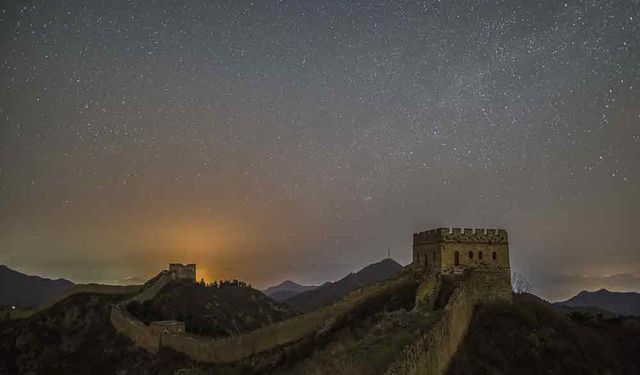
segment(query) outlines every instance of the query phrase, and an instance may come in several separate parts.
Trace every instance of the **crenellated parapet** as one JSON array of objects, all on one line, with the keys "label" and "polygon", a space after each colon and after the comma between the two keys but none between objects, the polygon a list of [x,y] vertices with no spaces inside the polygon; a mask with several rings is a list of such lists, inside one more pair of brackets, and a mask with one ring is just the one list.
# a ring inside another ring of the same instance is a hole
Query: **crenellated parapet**
[{"label": "crenellated parapet", "polygon": [[189,264],[173,263],[169,263],[169,272],[173,278],[173,279],[194,282],[196,281],[196,264]]},{"label": "crenellated parapet", "polygon": [[508,244],[508,236],[506,231],[502,229],[467,228],[439,228],[413,234],[413,245],[447,242],[472,243]]}]

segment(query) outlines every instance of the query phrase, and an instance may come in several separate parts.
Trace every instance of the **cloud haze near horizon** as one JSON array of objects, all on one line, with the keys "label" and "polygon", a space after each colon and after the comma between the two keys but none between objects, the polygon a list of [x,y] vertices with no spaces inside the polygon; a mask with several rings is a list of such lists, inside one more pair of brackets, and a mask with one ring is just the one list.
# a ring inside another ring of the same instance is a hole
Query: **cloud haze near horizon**
[{"label": "cloud haze near horizon", "polygon": [[149,277],[171,261],[196,262],[206,278],[240,278],[261,287],[287,278],[310,284],[333,280],[391,254],[404,265],[411,260],[411,233],[437,227],[500,227],[510,231],[512,269],[526,276],[542,298],[564,298],[582,289],[639,290],[640,250],[634,231],[640,219],[640,10],[636,1],[519,1],[499,2],[428,1],[408,2],[265,1],[191,2],[180,6],[171,2],[10,2],[0,7],[0,262],[27,272],[85,282],[121,282]]}]

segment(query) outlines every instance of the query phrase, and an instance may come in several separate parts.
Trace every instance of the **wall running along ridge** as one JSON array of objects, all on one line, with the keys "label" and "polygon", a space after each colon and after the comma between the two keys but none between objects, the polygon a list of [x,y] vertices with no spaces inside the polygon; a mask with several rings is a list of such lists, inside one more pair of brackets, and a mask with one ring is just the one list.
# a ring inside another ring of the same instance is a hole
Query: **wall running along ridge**
[{"label": "wall running along ridge", "polygon": [[151,328],[135,318],[129,313],[123,305],[119,304],[114,304],[111,309],[110,320],[115,330],[131,339],[135,344],[151,352],[157,352],[160,346],[158,333],[152,330]]},{"label": "wall running along ridge", "polygon": [[[492,284],[497,281],[502,284],[507,278],[500,272],[470,270],[460,281],[442,311],[438,311],[441,315],[434,325],[428,329],[412,344],[405,347],[401,356],[388,369],[385,375],[437,375],[445,373],[451,360],[457,351],[466,333],[473,314],[475,305],[480,301],[495,300],[511,301],[511,290],[506,294],[503,287],[496,287]],[[438,288],[432,287],[434,291]]]},{"label": "wall running along ridge", "polygon": [[441,288],[441,275],[431,274],[424,278],[424,273],[414,270],[405,270],[396,278],[360,289],[349,294],[336,304],[253,331],[228,338],[217,339],[187,334],[162,334],[138,320],[126,310],[126,303],[132,300],[143,301],[152,298],[169,281],[163,277],[150,284],[138,295],[129,300],[113,306],[111,313],[111,321],[115,329],[129,338],[140,347],[155,353],[162,347],[167,347],[187,355],[195,361],[211,363],[226,363],[238,361],[289,344],[330,329],[358,308],[366,305],[384,293],[397,293],[415,283],[421,276],[425,282],[417,289],[416,307],[439,315],[438,320],[413,343],[407,346],[399,359],[392,363],[386,375],[413,374],[441,374],[445,372],[450,361],[465,336],[475,306],[479,301],[511,299],[510,278],[504,271],[491,269],[470,269],[466,274],[457,276],[456,287],[444,308],[433,312],[435,300]]},{"label": "wall running along ridge", "polygon": [[126,309],[126,304],[133,301],[142,302],[153,299],[152,298],[173,279],[171,275],[168,271],[161,271],[158,275],[146,282],[138,293],[129,299],[117,304],[114,304],[111,309],[110,320],[115,330],[120,333],[128,337],[137,345],[151,352],[157,352],[160,346],[159,333],[130,314]]},{"label": "wall running along ridge", "polygon": [[[367,304],[378,296],[386,293],[392,294],[416,284],[415,273],[409,272],[403,272],[400,276],[386,282],[379,283],[360,289],[349,294],[336,304],[259,329],[232,337],[217,339],[187,334],[160,334],[134,317],[126,311],[126,301],[112,307],[111,316],[111,322],[115,329],[129,338],[138,345],[152,352],[157,352],[160,347],[168,347],[185,354],[197,362],[224,363],[238,361],[259,353],[265,352],[300,340],[311,335],[315,335],[330,329],[333,325],[347,317],[352,312],[362,306]],[[148,288],[155,293],[148,293],[145,297],[150,298],[161,289],[154,286]],[[140,301],[137,295],[133,299]],[[159,279],[156,283],[163,282]]]},{"label": "wall running along ridge", "polygon": [[95,284],[80,284],[73,287],[47,303],[36,307],[32,309],[25,310],[19,309],[9,311],[8,319],[17,319],[26,318],[45,310],[62,301],[74,295],[81,294],[121,295],[133,294],[138,292],[144,287],[141,285],[128,285],[124,286]]},{"label": "wall running along ridge", "polygon": [[141,286],[114,286],[94,284],[78,285],[49,303],[32,310],[16,310],[10,319],[27,317],[44,310],[73,295],[85,293],[119,295],[134,294],[130,299],[112,306],[110,320],[116,331],[128,337],[138,346],[155,353],[162,347],[168,347],[185,354],[198,362],[223,363],[238,361],[263,352],[274,349],[329,330],[338,322],[360,307],[366,306],[381,295],[398,292],[414,284],[422,277],[423,282],[416,291],[416,308],[439,315],[437,321],[415,341],[404,349],[401,355],[387,370],[386,375],[404,375],[443,374],[466,334],[476,304],[481,301],[496,300],[511,301],[510,275],[503,270],[492,268],[470,269],[463,275],[458,276],[459,280],[445,307],[433,312],[434,302],[441,288],[442,275],[431,273],[427,275],[418,267],[403,271],[397,278],[359,289],[349,294],[336,304],[247,333],[228,338],[216,339],[186,334],[162,334],[137,319],[126,310],[126,304],[131,301],[143,302],[151,299],[172,280],[170,273],[165,270]]},{"label": "wall running along ridge", "polygon": [[126,303],[133,301],[143,302],[151,299],[172,280],[171,273],[163,271],[143,285],[127,286],[114,286],[94,284],[78,285],[49,303],[32,310],[16,310],[10,319],[27,317],[44,310],[73,295],[85,293],[119,295],[134,294],[130,299],[112,306],[110,320],[116,331],[128,337],[138,346],[155,353],[163,346],[185,354],[198,362],[221,363],[235,362],[303,339],[329,330],[338,322],[342,321],[357,309],[367,305],[382,295],[396,293],[415,284],[420,279],[424,280],[416,291],[416,308],[439,316],[436,322],[412,343],[405,347],[401,355],[386,371],[386,375],[420,375],[443,374],[466,334],[476,304],[481,301],[500,300],[511,301],[510,275],[503,270],[489,267],[469,270],[463,275],[459,275],[456,287],[443,309],[433,311],[435,300],[442,288],[441,275],[433,273],[424,274],[420,266],[403,271],[397,278],[359,289],[349,294],[336,304],[244,334],[221,339],[185,334],[163,334],[135,318],[126,309]]}]

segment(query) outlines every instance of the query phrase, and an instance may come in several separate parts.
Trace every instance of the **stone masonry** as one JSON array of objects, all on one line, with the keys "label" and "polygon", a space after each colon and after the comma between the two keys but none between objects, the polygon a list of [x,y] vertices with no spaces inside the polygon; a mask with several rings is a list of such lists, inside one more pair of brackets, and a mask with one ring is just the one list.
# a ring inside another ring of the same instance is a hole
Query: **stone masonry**
[{"label": "stone masonry", "polygon": [[442,274],[455,273],[459,274],[467,270],[473,269],[486,276],[487,296],[492,295],[511,299],[511,288],[508,233],[501,229],[440,228],[413,234],[413,265],[430,273]]}]

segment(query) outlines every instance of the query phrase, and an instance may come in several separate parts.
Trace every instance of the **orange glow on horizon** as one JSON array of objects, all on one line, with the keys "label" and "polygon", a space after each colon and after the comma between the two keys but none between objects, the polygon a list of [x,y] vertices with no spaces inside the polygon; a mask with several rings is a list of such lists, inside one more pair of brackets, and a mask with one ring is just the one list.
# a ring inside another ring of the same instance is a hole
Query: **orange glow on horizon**
[{"label": "orange glow on horizon", "polygon": [[198,266],[196,268],[196,280],[199,281],[204,278],[205,283],[210,283],[217,279],[210,273],[208,269]]},{"label": "orange glow on horizon", "polygon": [[148,224],[140,234],[140,241],[147,248],[152,248],[153,257],[165,259],[169,262],[190,263],[207,262],[219,257],[227,255],[232,251],[241,247],[250,246],[250,238],[245,234],[249,231],[243,230],[241,226],[215,223],[211,221],[187,222],[183,221],[165,222]]}]

